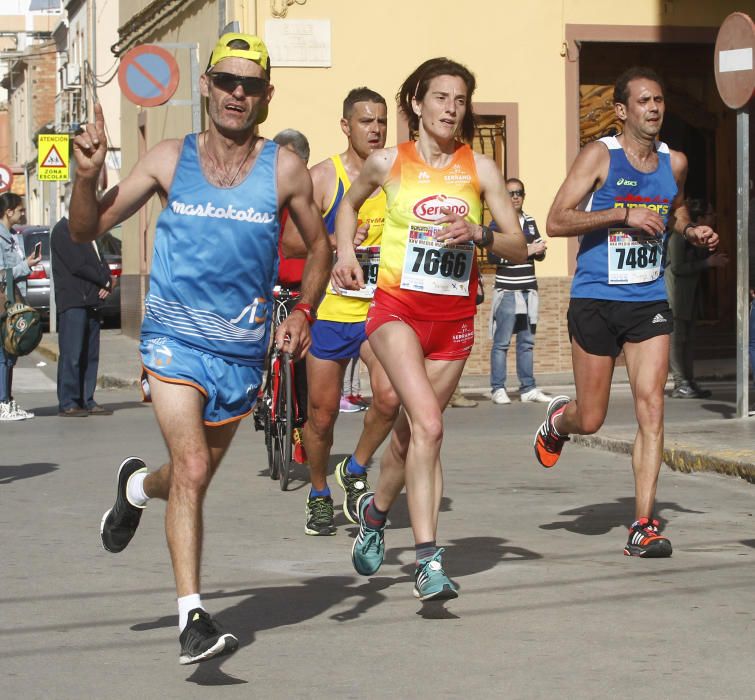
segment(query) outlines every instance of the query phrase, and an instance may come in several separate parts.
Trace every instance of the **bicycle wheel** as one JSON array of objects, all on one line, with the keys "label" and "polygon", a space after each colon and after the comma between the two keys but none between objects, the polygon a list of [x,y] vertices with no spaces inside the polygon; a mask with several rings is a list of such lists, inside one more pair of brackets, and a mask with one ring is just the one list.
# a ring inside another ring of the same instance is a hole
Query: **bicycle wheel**
[{"label": "bicycle wheel", "polygon": [[279,476],[279,472],[275,457],[274,448],[274,426],[272,413],[273,409],[274,391],[273,373],[275,365],[275,361],[268,361],[268,367],[262,395],[259,399],[259,410],[263,425],[265,445],[268,459],[269,475],[271,479],[276,480]]},{"label": "bicycle wheel", "polygon": [[291,361],[289,356],[286,352],[281,357],[279,365],[279,379],[276,416],[279,445],[279,469],[280,489],[286,491],[289,482],[292,464],[293,401],[293,391],[291,369]]},{"label": "bicycle wheel", "polygon": [[269,408],[265,408],[263,416],[264,426],[264,436],[267,455],[268,459],[269,473],[270,478],[274,480],[278,479],[279,475],[278,468],[274,457],[273,442],[273,427]]}]

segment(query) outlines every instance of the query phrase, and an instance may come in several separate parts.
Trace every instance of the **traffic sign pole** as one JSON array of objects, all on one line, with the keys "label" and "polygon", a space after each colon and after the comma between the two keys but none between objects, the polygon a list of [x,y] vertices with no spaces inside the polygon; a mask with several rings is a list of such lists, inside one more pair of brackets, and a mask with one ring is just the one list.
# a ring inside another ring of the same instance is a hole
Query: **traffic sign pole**
[{"label": "traffic sign pole", "polygon": [[755,331],[749,325],[749,255],[753,253],[749,249],[749,174],[750,170],[749,159],[749,109],[746,105],[737,112],[737,283],[737,326],[739,330],[738,337],[736,361],[737,371],[737,417],[744,418],[749,416],[749,389],[748,374],[749,334]]},{"label": "traffic sign pole", "polygon": [[736,12],[729,15],[721,25],[716,41],[714,63],[715,80],[721,98],[728,107],[737,110],[737,175],[737,234],[736,238],[737,260],[737,353],[736,357],[737,377],[737,418],[748,418],[749,403],[748,358],[749,335],[754,330],[749,327],[749,200],[749,147],[749,105],[755,92],[755,24],[746,13]]}]

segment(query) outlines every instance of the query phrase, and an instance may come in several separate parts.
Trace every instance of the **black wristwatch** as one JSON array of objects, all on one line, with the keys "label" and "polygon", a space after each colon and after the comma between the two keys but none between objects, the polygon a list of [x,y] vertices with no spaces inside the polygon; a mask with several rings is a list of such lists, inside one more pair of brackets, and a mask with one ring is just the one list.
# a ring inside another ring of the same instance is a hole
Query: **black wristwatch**
[{"label": "black wristwatch", "polygon": [[480,242],[478,243],[481,247],[486,248],[490,246],[493,242],[494,238],[494,233],[492,229],[484,225],[481,225],[482,236]]},{"label": "black wristwatch", "polygon": [[303,313],[308,321],[309,325],[311,325],[317,320],[316,310],[308,303],[301,302],[296,304],[292,310],[292,314],[295,311],[299,311]]},{"label": "black wristwatch", "polygon": [[683,230],[681,235],[685,241],[688,241],[687,231],[691,228],[696,228],[697,226],[691,222],[688,222],[685,226]]}]

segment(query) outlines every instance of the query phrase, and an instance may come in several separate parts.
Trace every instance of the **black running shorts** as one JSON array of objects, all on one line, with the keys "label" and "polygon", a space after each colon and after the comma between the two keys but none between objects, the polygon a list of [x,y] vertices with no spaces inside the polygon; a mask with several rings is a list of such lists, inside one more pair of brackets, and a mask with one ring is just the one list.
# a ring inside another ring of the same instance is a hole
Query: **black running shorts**
[{"label": "black running shorts", "polygon": [[595,355],[618,357],[625,342],[640,342],[659,335],[670,334],[673,330],[673,316],[667,301],[631,302],[578,298],[570,300],[567,316],[569,337],[588,353]]}]

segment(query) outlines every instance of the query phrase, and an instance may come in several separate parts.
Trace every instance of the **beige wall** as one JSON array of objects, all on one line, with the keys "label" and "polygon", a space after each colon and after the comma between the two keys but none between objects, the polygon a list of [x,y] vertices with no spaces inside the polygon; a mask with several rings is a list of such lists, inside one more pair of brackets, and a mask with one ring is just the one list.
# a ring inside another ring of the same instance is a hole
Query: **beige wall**
[{"label": "beige wall", "polygon": [[[457,0],[385,0],[377,5],[339,0],[311,0],[289,6],[286,20],[330,19],[332,28],[332,66],[328,68],[273,68],[272,80],[276,88],[268,119],[260,131],[269,138],[283,128],[299,128],[312,143],[312,164],[345,147],[339,124],[342,99],[351,87],[366,85],[382,93],[391,105],[402,80],[421,62],[433,56],[445,55],[466,64],[477,76],[476,102],[517,104],[518,108],[518,172],[507,173],[521,177],[528,187],[527,210],[544,226],[548,208],[567,171],[567,158],[576,136],[567,135],[567,72],[575,50],[565,52],[567,25],[601,25],[626,27],[620,41],[636,42],[634,27],[717,27],[730,12],[743,9],[755,17],[755,0],[719,0],[715,3],[696,0],[643,0],[628,5],[625,0],[534,0],[523,2],[489,0],[460,6]],[[195,0],[172,24],[148,40],[199,42],[202,68],[217,34],[218,0]],[[162,107],[145,111],[149,143],[190,130],[188,109]],[[262,0],[227,0],[227,21],[240,20],[243,30],[264,35],[265,21],[271,19],[270,3]],[[548,258],[538,266],[540,279],[551,277],[560,290],[574,256],[565,240],[550,240]],[[124,173],[128,171],[138,153],[136,138],[137,109],[123,102],[123,131]],[[120,22],[122,26],[133,13],[149,4],[144,0],[122,0]],[[138,273],[138,250],[126,246],[125,273]],[[390,111],[389,144],[396,143],[396,113]],[[148,208],[149,225],[153,227],[159,209],[155,201]],[[136,217],[127,226],[129,237],[138,235]],[[182,67],[181,89],[186,96],[186,74]],[[569,364],[567,351],[561,366]],[[562,327],[561,312],[556,322]]]},{"label": "beige wall", "polygon": [[[747,8],[755,15],[755,2],[723,0],[715,3],[687,0],[643,1],[634,3],[630,14],[624,0],[529,0],[525,2],[473,2],[461,14],[457,0],[434,0],[430,2],[383,1],[376,12],[354,13],[354,3],[337,0],[309,0],[304,6],[292,5],[286,19],[332,19],[332,68],[274,68],[272,78],[277,91],[262,133],[270,137],[283,128],[298,128],[310,138],[313,163],[343,149],[344,140],[338,125],[342,100],[349,88],[365,84],[392,100],[405,77],[425,59],[442,54],[464,63],[475,73],[478,85],[474,100],[481,102],[511,102],[519,104],[519,173],[527,186],[527,211],[544,225],[550,203],[566,173],[565,92],[565,63],[568,59],[561,55],[567,24],[717,26],[730,12]],[[547,259],[538,267],[540,276],[568,274],[567,242],[552,239]],[[271,19],[268,2],[258,2],[258,32],[264,32],[265,20]],[[395,141],[395,117],[392,113],[388,143]]]}]

